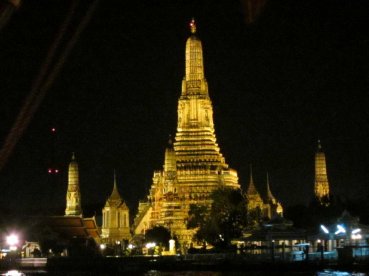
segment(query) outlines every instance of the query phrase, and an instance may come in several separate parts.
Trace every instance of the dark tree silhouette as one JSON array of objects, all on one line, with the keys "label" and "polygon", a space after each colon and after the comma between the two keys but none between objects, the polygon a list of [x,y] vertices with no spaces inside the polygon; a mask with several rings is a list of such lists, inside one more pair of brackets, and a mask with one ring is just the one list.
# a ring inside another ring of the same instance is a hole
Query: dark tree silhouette
[{"label": "dark tree silhouette", "polygon": [[188,228],[198,228],[195,237],[198,241],[202,242],[205,241],[219,248],[224,248],[229,247],[232,239],[240,237],[247,224],[247,214],[246,201],[241,192],[241,191],[226,187],[224,187],[214,190],[210,196],[213,202],[209,211],[205,206],[199,206],[191,205],[189,213]]}]

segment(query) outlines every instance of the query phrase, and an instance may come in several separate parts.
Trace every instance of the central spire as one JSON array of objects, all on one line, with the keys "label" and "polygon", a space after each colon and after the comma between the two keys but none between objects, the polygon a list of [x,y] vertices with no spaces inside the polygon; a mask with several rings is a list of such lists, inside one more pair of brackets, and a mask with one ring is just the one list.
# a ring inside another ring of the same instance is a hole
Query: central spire
[{"label": "central spire", "polygon": [[194,18],[192,18],[192,19],[189,25],[190,25],[190,29],[192,34],[195,34],[196,32],[196,23]]},{"label": "central spire", "polygon": [[187,40],[186,44],[186,48],[185,55],[186,53],[185,62],[185,77],[183,81],[182,88],[182,94],[208,94],[207,82],[204,76],[203,55],[202,44],[200,40],[195,34],[196,32],[196,24],[194,19],[190,22],[190,26],[191,36]]},{"label": "central spire", "polygon": [[177,131],[174,144],[177,160],[177,166],[213,166],[221,168],[228,168],[217,144],[215,134],[213,118],[213,109],[211,100],[209,96],[207,83],[204,73],[202,44],[200,39],[195,35],[196,29],[196,24],[194,18],[190,23],[191,34],[186,42],[185,55],[185,75],[182,82],[182,92],[178,104],[178,118]]},{"label": "central spire", "polygon": [[210,208],[212,201],[210,194],[216,189],[224,186],[236,189],[240,189],[237,172],[228,167],[216,141],[213,120],[213,107],[209,96],[207,83],[204,74],[202,44],[196,33],[196,25],[194,19],[189,24],[191,32],[186,42],[185,49],[185,71],[182,83],[182,92],[178,101],[178,119],[176,135],[172,145],[171,140],[165,151],[164,169],[154,172],[147,202],[140,202],[138,215],[136,216],[134,230],[136,234],[144,234],[146,229],[157,225],[169,227],[171,232],[178,237],[180,243],[185,242],[190,245],[195,231],[187,228],[188,213],[192,204],[198,205],[200,204]]}]

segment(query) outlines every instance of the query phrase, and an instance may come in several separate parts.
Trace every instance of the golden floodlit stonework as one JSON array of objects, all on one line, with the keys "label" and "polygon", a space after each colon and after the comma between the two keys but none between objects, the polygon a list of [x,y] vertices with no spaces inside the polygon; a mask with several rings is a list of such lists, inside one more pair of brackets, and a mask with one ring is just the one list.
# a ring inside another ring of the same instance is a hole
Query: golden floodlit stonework
[{"label": "golden floodlit stonework", "polygon": [[121,242],[125,240],[129,241],[131,239],[129,219],[129,210],[126,204],[123,200],[119,193],[116,182],[116,178],[114,174],[114,183],[113,190],[104,207],[102,211],[103,220],[101,230],[101,238],[104,243],[112,244],[113,245]]},{"label": "golden floodlit stonework", "polygon": [[188,230],[186,226],[190,204],[202,204],[210,206],[211,202],[209,196],[212,191],[223,186],[239,189],[237,172],[229,167],[221,153],[216,140],[213,118],[213,107],[208,91],[208,85],[204,75],[202,44],[200,40],[196,35],[196,26],[194,21],[191,21],[191,35],[187,40],[185,54],[185,75],[182,82],[182,92],[178,102],[178,115],[177,130],[174,141],[170,140],[165,152],[164,165],[162,170],[154,172],[152,183],[148,196],[148,200],[139,204],[139,210],[134,223],[134,234],[143,234],[149,228],[159,225],[167,227],[179,240],[183,247],[192,241],[194,230]]},{"label": "golden floodlit stonework", "polygon": [[[247,207],[249,215],[249,223],[257,223],[263,218],[271,219],[276,216],[283,216],[283,208],[280,202],[275,198],[270,189],[269,179],[269,175],[267,174],[266,194],[265,197],[262,197],[256,188],[253,178],[252,172],[252,168],[250,166],[250,178],[248,188],[245,194],[245,198],[247,199]],[[253,219],[256,222],[252,222]]]},{"label": "golden floodlit stonework", "polygon": [[66,203],[65,216],[82,216],[81,199],[81,197],[79,185],[79,174],[78,165],[75,158],[75,156],[73,153],[72,158],[72,159],[69,165],[68,176],[68,185],[66,197]]},{"label": "golden floodlit stonework", "polygon": [[321,204],[327,205],[329,204],[328,199],[329,201],[329,184],[327,175],[326,162],[325,154],[323,153],[321,145],[319,140],[318,142],[318,150],[315,155],[315,194],[316,198],[320,201]]}]

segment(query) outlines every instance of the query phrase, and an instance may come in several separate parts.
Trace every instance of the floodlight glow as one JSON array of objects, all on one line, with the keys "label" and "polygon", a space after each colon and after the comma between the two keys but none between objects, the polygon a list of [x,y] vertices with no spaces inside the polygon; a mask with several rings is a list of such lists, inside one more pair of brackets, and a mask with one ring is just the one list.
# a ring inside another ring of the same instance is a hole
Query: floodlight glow
[{"label": "floodlight glow", "polygon": [[12,247],[18,244],[19,243],[19,239],[17,235],[13,234],[10,234],[10,235],[6,237],[6,243],[10,246]]},{"label": "floodlight glow", "polygon": [[351,239],[356,240],[363,238],[362,237],[362,235],[360,234],[352,234],[351,237]]},{"label": "floodlight glow", "polygon": [[362,231],[361,230],[360,228],[359,228],[352,230],[352,234],[356,234]]},{"label": "floodlight glow", "polygon": [[337,231],[335,233],[336,235],[342,233],[346,233],[346,229],[341,225],[337,225]]},{"label": "floodlight glow", "polygon": [[19,276],[24,275],[23,273],[17,270],[10,270],[8,271],[4,274],[1,275],[12,276]]},{"label": "floodlight glow", "polygon": [[324,233],[329,234],[329,230],[323,225],[320,225],[320,227],[323,231]]},{"label": "floodlight glow", "polygon": [[151,242],[146,244],[146,248],[152,248],[156,246],[156,243],[155,242]]},{"label": "floodlight glow", "polygon": [[341,232],[346,233],[346,229],[342,226],[341,225],[337,225],[337,227]]}]

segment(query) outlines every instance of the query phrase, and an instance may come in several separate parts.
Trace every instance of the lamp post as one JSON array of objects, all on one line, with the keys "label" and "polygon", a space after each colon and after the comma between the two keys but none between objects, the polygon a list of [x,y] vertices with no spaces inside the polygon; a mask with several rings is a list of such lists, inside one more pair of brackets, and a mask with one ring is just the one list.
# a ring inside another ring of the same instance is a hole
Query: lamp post
[{"label": "lamp post", "polygon": [[325,239],[323,240],[324,244],[322,244],[323,249],[323,251],[325,246],[325,250],[329,250],[328,251],[332,250],[332,246],[333,234],[329,232],[328,228],[326,226],[322,225],[320,225],[321,230],[326,234],[328,235],[328,247],[327,244],[325,241]]},{"label": "lamp post", "polygon": [[6,237],[6,242],[9,247],[10,252],[11,251],[15,251],[17,250],[17,246],[19,242],[19,237],[15,234],[11,234]]},{"label": "lamp post", "polygon": [[324,259],[324,249],[322,243],[322,242],[319,238],[317,241],[317,251],[320,252],[321,261],[325,260]]},{"label": "lamp post", "polygon": [[100,243],[100,248],[102,256],[106,256],[105,255],[106,244],[102,243],[101,245]]}]

